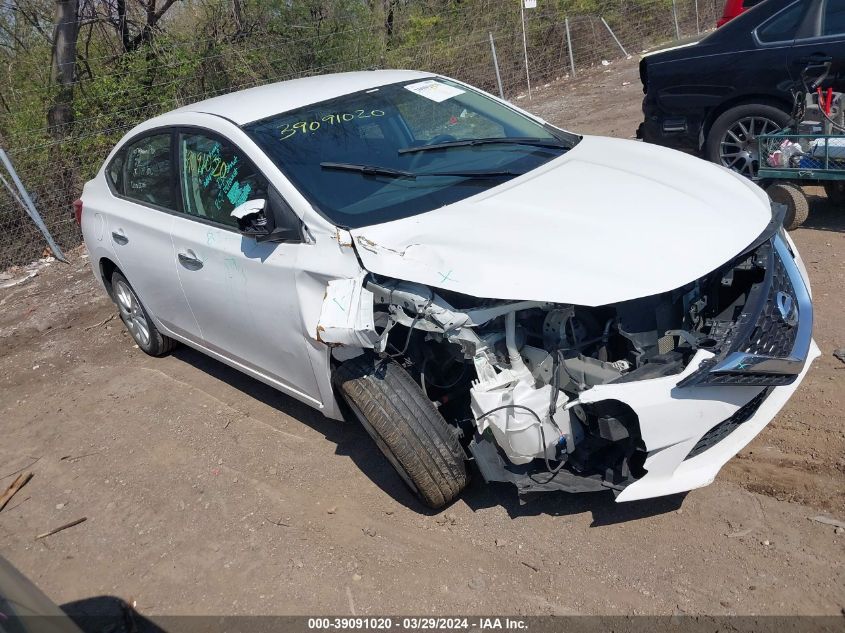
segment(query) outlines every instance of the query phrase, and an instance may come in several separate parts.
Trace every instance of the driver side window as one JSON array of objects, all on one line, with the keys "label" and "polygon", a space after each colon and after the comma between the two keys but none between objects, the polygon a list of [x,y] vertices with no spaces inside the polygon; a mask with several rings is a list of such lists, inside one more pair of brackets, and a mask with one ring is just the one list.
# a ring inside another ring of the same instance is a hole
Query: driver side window
[{"label": "driver side window", "polygon": [[230,215],[233,209],[246,201],[267,197],[267,181],[243,153],[231,143],[214,136],[200,133],[179,133],[180,184],[184,201],[184,212],[189,215],[237,228],[237,220]]}]

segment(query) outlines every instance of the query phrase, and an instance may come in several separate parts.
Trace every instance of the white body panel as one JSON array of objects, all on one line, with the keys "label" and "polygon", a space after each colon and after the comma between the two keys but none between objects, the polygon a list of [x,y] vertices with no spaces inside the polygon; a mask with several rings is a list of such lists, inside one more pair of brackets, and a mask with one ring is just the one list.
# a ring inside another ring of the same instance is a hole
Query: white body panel
[{"label": "white body panel", "polygon": [[106,239],[110,240],[117,264],[144,301],[146,308],[166,330],[181,335],[196,330],[196,322],[189,308],[178,278],[174,276],[175,270],[172,253],[171,228],[174,218],[171,214],[146,207],[124,199],[114,198],[108,204]]},{"label": "white body panel", "polygon": [[574,149],[543,166],[487,192],[428,213],[351,231],[365,267],[373,272],[476,296],[517,300],[535,300],[598,306],[673,290],[712,271],[750,244],[772,219],[768,199],[760,188],[720,167],[674,151],[637,142],[586,136]]},{"label": "white body panel", "polygon": [[[178,277],[198,326],[197,331],[191,333],[194,340],[275,381],[310,404],[319,406],[323,403],[311,395],[318,392],[301,327],[293,327],[289,324],[299,324],[299,310],[294,284],[297,256],[300,249],[313,247],[306,244],[259,243],[236,232],[200,223],[188,217],[173,217],[172,238]],[[178,259],[180,253],[187,253],[203,262],[201,267],[182,265]]]},{"label": "white body panel", "polygon": [[[188,217],[153,209],[115,196],[106,183],[104,171],[111,155],[96,178],[86,184],[82,197],[84,204],[82,230],[97,280],[102,284],[101,259],[111,260],[120,268],[141,297],[160,331],[209,355],[320,410],[329,418],[341,419],[332,390],[328,348],[305,333],[315,331],[327,281],[358,276],[361,270],[347,234],[345,248],[338,243],[338,230],[317,214],[265,155],[237,126],[219,116],[185,111],[171,113],[147,121],[128,133],[117,147],[143,131],[170,126],[194,126],[213,131],[233,141],[267,177],[303,221],[313,239],[303,244],[258,243],[232,229],[198,222]],[[178,254],[190,250],[205,263],[202,269],[191,272],[179,264]],[[111,230],[123,230],[131,242],[122,246],[113,242]]]}]

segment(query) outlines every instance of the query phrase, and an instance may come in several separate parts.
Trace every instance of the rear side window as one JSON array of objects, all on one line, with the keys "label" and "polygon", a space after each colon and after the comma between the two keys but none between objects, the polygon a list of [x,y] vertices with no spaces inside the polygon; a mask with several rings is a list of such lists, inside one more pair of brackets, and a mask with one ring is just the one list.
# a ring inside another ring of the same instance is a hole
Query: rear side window
[{"label": "rear side window", "polygon": [[823,21],[822,34],[825,36],[845,34],[845,4],[840,0],[828,0],[825,8]]},{"label": "rear side window", "polygon": [[233,227],[237,227],[237,220],[230,215],[233,209],[246,201],[267,197],[267,181],[242,152],[230,142],[208,135],[197,133],[181,133],[179,137],[180,177],[185,213]]},{"label": "rear side window", "polygon": [[125,162],[125,151],[120,151],[113,158],[106,171],[106,176],[114,191],[122,195],[124,194],[123,177]]},{"label": "rear side window", "polygon": [[801,24],[805,9],[805,3],[799,2],[794,4],[782,11],[758,28],[757,32],[757,36],[762,43],[771,43],[789,41],[794,40]]},{"label": "rear side window", "polygon": [[158,134],[145,137],[127,146],[123,153],[125,157],[122,172],[123,195],[133,200],[146,204],[162,207],[169,210],[176,210],[171,155],[171,134]]}]

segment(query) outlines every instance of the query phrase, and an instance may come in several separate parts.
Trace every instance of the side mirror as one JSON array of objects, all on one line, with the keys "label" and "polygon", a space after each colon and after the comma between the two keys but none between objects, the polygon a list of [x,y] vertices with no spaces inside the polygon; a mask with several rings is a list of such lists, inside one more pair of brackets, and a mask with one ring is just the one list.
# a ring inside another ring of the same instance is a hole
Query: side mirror
[{"label": "side mirror", "polygon": [[302,242],[302,225],[300,219],[287,204],[282,197],[271,188],[268,199],[256,199],[245,202],[233,209],[229,216],[236,218],[239,230],[243,235],[252,237],[258,242],[270,241],[275,242]]},{"label": "side mirror", "polygon": [[247,201],[237,206],[231,211],[230,216],[237,220],[239,230],[242,234],[257,237],[267,235],[270,231],[267,225],[268,221],[264,211],[266,204],[266,199],[256,199]]}]

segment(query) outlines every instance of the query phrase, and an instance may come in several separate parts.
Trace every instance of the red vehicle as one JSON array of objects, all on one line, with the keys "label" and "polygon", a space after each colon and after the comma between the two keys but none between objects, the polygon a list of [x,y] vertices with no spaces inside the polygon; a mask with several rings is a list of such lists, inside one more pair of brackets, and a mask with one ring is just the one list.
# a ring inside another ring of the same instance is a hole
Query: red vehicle
[{"label": "red vehicle", "polygon": [[717,27],[720,27],[745,11],[763,1],[764,0],[727,0],[723,11],[723,15],[717,22]]}]

